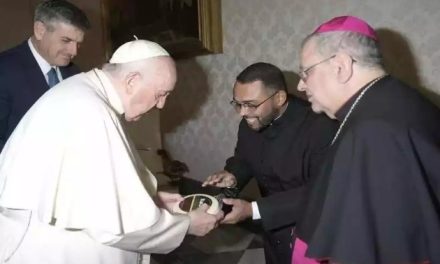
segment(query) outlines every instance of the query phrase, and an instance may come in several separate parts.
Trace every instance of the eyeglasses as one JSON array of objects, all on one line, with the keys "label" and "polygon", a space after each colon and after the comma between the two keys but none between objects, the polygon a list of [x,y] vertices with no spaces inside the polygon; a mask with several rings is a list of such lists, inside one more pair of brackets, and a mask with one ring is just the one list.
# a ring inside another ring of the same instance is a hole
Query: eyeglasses
[{"label": "eyeglasses", "polygon": [[299,71],[299,76],[303,82],[306,82],[307,80],[309,71],[315,67],[329,60],[334,58],[337,55],[335,54],[331,56],[314,64],[310,66],[305,68],[305,69]]},{"label": "eyeglasses", "polygon": [[265,99],[261,102],[257,104],[247,103],[241,103],[231,99],[230,104],[234,107],[235,111],[240,112],[243,107],[247,109],[248,111],[252,112],[257,110],[257,108],[263,104],[278,93],[278,91],[277,91]]}]

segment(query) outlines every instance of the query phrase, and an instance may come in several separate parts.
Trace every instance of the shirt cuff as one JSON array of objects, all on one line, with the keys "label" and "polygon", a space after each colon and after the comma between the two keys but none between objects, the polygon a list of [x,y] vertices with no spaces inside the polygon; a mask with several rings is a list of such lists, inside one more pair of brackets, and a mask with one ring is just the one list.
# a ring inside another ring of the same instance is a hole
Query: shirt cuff
[{"label": "shirt cuff", "polygon": [[253,220],[257,220],[261,219],[261,217],[258,206],[256,201],[252,201],[254,202],[251,202],[252,210],[252,218]]}]

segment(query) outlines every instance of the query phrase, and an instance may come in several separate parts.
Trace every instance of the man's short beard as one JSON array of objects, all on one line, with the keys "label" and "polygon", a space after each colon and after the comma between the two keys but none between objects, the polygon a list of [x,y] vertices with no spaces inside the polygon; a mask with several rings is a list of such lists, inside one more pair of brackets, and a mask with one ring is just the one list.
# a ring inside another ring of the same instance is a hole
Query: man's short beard
[{"label": "man's short beard", "polygon": [[[270,126],[271,123],[277,118],[279,114],[279,110],[274,110],[273,112],[268,115],[264,117],[257,117],[257,120],[260,125],[261,126],[257,129],[254,130],[258,131],[261,131],[265,129],[266,127]],[[251,129],[253,129],[252,126]]]}]

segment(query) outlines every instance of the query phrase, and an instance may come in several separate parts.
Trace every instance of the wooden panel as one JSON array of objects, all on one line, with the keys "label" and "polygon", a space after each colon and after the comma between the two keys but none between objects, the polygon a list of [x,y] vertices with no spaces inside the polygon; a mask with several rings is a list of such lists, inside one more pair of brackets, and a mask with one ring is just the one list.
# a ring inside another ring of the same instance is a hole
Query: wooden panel
[{"label": "wooden panel", "polygon": [[21,0],[17,1],[5,0],[0,0],[0,15],[2,23],[0,23],[0,37],[1,35],[0,44],[0,51],[2,51],[17,45],[27,39],[32,33],[33,21],[33,2],[30,0]]}]

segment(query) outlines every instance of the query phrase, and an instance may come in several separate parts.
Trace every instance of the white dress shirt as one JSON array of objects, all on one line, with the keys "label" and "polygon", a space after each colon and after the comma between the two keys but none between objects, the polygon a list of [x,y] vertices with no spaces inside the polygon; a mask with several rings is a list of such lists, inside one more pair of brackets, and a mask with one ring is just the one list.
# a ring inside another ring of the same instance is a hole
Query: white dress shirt
[{"label": "white dress shirt", "polygon": [[48,81],[48,72],[52,69],[50,68],[55,68],[59,81],[62,81],[63,79],[59,67],[55,66],[51,66],[38,52],[34,46],[30,38],[28,40],[28,44],[30,48],[31,52],[36,60],[41,70],[45,77],[47,83]]}]

